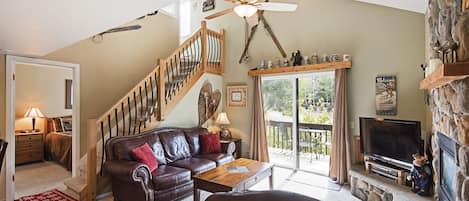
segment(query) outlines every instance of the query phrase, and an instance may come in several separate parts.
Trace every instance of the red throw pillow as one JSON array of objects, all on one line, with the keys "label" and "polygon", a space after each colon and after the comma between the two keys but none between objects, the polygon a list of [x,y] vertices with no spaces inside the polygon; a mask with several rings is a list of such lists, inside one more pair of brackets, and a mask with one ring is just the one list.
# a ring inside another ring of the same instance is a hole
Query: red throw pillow
[{"label": "red throw pillow", "polygon": [[157,168],[158,168],[158,163],[156,157],[155,157],[151,148],[148,144],[149,143],[145,143],[144,145],[137,147],[131,150],[132,156],[135,160],[141,163],[146,164],[149,168],[151,173],[152,172]]},{"label": "red throw pillow", "polygon": [[220,138],[218,134],[203,134],[199,136],[199,137],[201,148],[201,154],[202,154],[221,153],[221,149]]}]

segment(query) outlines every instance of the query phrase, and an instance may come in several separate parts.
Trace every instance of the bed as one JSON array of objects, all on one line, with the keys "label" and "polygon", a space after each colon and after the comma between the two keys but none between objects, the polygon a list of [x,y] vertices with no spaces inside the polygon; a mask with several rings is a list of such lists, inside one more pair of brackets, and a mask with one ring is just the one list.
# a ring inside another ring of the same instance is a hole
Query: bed
[{"label": "bed", "polygon": [[73,170],[72,169],[72,130],[72,116],[67,116],[63,117],[49,118],[48,121],[48,129],[49,133],[46,134],[45,139],[45,160],[52,161],[58,163],[69,171]]}]

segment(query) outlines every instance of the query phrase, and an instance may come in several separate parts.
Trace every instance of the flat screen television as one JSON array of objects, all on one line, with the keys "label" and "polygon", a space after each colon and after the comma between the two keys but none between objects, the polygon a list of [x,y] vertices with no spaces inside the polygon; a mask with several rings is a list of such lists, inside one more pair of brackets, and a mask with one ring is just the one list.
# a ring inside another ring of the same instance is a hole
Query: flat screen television
[{"label": "flat screen television", "polygon": [[362,153],[373,158],[384,161],[403,168],[411,168],[413,159],[412,154],[418,153],[422,154],[423,151],[422,146],[420,122],[416,121],[397,120],[360,117],[360,144]]}]

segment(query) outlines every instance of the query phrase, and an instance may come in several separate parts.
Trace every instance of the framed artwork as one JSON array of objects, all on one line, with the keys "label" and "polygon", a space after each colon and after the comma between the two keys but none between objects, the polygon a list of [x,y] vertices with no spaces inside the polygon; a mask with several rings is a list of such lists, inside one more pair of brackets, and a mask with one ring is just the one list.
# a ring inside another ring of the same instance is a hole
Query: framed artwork
[{"label": "framed artwork", "polygon": [[202,11],[205,12],[212,10],[215,8],[215,0],[204,0],[202,6]]},{"label": "framed artwork", "polygon": [[227,86],[227,106],[230,107],[246,107],[247,105],[247,85],[238,85],[236,86]]},{"label": "framed artwork", "polygon": [[66,79],[65,82],[65,109],[72,109],[73,101],[72,97],[73,91],[72,84],[72,80],[68,79]]},{"label": "framed artwork", "polygon": [[389,76],[377,76],[376,79],[376,98],[375,102],[376,106],[376,114],[379,115],[384,115],[393,116],[397,115],[397,94],[396,81],[396,77],[395,75],[391,75]]}]

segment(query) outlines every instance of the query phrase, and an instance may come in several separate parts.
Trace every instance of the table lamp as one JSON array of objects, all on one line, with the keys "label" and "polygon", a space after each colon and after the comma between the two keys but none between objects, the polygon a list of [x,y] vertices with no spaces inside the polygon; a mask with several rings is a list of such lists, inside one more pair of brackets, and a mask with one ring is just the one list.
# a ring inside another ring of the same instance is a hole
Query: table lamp
[{"label": "table lamp", "polygon": [[224,112],[220,112],[222,113],[219,113],[215,122],[217,124],[221,126],[220,137],[223,139],[231,139],[231,132],[225,127],[230,124],[230,122],[228,118],[226,113]]},{"label": "table lamp", "polygon": [[41,111],[36,107],[30,107],[27,111],[24,116],[26,118],[32,118],[32,130],[34,133],[35,129],[35,122],[36,118],[41,118],[45,116],[41,113]]}]

